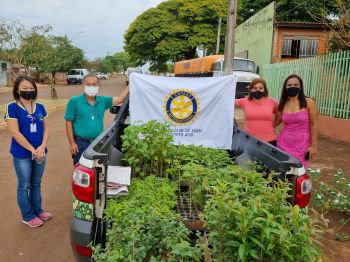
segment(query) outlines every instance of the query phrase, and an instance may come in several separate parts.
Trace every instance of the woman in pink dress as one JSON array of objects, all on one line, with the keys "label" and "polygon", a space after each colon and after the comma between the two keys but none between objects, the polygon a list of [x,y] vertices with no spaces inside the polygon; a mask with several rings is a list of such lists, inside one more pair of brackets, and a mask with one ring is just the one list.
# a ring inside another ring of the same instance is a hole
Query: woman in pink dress
[{"label": "woman in pink dress", "polygon": [[268,91],[266,86],[266,82],[262,79],[258,78],[253,80],[250,85],[248,93],[248,97],[240,99],[235,99],[235,105],[243,109],[245,121],[245,131],[257,138],[272,144],[276,146],[276,136],[273,125],[275,119],[275,115],[277,111],[277,102],[273,99],[268,97]]},{"label": "woman in pink dress", "polygon": [[314,100],[305,96],[304,92],[302,79],[296,75],[291,75],[286,78],[284,83],[278,107],[277,118],[275,124],[276,127],[281,122],[283,123],[283,127],[277,139],[277,146],[302,162],[306,169],[308,166],[308,160],[313,158],[317,153],[317,145],[318,129],[317,122],[318,114],[316,104]]}]

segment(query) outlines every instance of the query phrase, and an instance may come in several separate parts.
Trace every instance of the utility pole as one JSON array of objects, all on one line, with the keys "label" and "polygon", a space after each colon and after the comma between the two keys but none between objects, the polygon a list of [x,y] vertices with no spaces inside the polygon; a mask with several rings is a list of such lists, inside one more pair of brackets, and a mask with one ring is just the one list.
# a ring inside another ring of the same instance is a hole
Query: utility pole
[{"label": "utility pole", "polygon": [[217,39],[216,50],[216,54],[219,54],[220,45],[220,41],[221,27],[222,19],[220,16],[219,21],[217,35]]},{"label": "utility pole", "polygon": [[235,35],[236,17],[237,0],[229,0],[228,6],[227,25],[226,29],[225,46],[224,67],[224,75],[226,75],[231,74],[231,73],[233,69],[234,51]]}]

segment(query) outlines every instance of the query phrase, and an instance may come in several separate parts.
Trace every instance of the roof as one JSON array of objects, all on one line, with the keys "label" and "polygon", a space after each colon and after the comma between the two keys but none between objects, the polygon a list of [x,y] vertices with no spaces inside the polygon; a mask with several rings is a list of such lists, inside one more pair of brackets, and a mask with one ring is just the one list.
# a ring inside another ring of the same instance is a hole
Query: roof
[{"label": "roof", "polygon": [[327,28],[325,23],[315,22],[301,22],[296,21],[292,22],[275,22],[274,25],[278,27],[287,27],[304,28],[320,28],[324,29]]}]

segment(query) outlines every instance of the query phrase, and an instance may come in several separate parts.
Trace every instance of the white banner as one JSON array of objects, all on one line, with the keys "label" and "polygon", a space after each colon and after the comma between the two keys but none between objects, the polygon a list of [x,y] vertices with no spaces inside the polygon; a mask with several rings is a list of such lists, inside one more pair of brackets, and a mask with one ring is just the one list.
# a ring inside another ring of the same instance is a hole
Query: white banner
[{"label": "white banner", "polygon": [[165,77],[146,75],[134,73],[130,75],[130,116],[131,124],[135,124],[138,121],[147,122],[151,120],[164,120],[170,122],[172,125],[175,143],[188,145],[193,144],[212,148],[231,149],[234,113],[234,98],[236,86],[236,78],[232,76],[195,78]]}]

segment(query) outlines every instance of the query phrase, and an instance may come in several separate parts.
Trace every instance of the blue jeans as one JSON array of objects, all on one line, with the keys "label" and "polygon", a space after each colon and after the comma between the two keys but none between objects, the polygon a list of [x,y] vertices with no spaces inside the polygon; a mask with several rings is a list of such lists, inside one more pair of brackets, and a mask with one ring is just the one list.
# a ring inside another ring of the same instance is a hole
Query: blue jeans
[{"label": "blue jeans", "polygon": [[30,158],[20,159],[22,158],[13,158],[13,162],[18,180],[17,195],[18,204],[24,221],[29,221],[34,218],[38,215],[43,212],[41,206],[42,202],[41,193],[41,179],[44,171],[46,160],[45,156],[41,163],[38,163]]},{"label": "blue jeans", "polygon": [[78,147],[79,153],[75,154],[77,155],[72,155],[74,165],[79,162],[81,156],[86,149],[91,143],[94,140],[92,139],[88,139],[77,137],[75,137],[75,141]]}]

